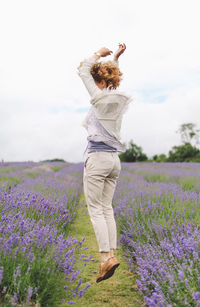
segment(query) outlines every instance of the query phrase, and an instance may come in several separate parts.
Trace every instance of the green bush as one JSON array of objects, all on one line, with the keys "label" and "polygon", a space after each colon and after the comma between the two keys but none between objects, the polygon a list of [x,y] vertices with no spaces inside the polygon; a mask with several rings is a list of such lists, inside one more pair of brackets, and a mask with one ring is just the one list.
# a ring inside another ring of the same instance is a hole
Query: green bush
[{"label": "green bush", "polygon": [[153,160],[157,162],[167,162],[167,156],[165,154],[161,154],[159,155],[155,155],[153,156]]},{"label": "green bush", "polygon": [[142,148],[139,146],[133,143],[132,139],[129,143],[129,146],[124,153],[120,154],[119,157],[122,162],[129,162],[146,161],[148,159],[146,155],[142,152]]},{"label": "green bush", "polygon": [[178,146],[174,146],[173,145],[172,150],[169,151],[168,159],[166,159],[170,162],[200,162],[200,150],[194,146],[193,147],[190,143],[186,143],[183,145]]}]

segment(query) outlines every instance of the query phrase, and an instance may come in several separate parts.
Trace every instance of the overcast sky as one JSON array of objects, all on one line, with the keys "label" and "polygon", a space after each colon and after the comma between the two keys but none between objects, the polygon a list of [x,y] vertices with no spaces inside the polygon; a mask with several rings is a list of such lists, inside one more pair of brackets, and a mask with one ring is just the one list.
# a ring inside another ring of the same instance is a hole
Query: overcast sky
[{"label": "overcast sky", "polygon": [[[127,143],[132,139],[150,157],[155,154],[168,153],[172,146],[180,144],[180,137],[176,132],[182,123],[193,122],[200,128],[200,44],[199,36],[200,22],[199,14],[200,6],[199,0],[111,0],[107,1],[83,0],[64,1],[60,0],[23,0],[0,0],[0,160],[11,161],[37,161],[54,158],[62,158],[70,162],[83,161],[83,153],[87,144],[87,131],[81,125],[89,109],[89,95],[77,72],[77,68],[83,59],[90,56],[101,47],[107,47],[115,52],[119,43],[125,43],[127,48],[118,61],[123,75],[123,80],[119,88],[133,97],[133,102],[124,118],[121,131],[122,141]],[[110,60],[113,56],[109,56],[101,60]]]}]

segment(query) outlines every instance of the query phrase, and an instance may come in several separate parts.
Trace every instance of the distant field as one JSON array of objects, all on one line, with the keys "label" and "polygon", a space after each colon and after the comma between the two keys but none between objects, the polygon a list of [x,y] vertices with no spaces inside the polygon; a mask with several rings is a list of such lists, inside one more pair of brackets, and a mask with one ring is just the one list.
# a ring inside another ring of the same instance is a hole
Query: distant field
[{"label": "distant field", "polygon": [[[83,197],[82,182],[83,163],[75,164],[60,162],[42,163],[25,162],[21,163],[0,163],[0,306],[7,306],[40,306],[66,306],[74,304],[78,306],[159,306],[200,306],[200,180],[200,163],[122,163],[122,169],[113,200],[114,213],[117,221],[119,250],[117,255],[121,258],[121,270],[116,271],[113,277],[97,286],[95,285],[96,273],[90,274],[91,270],[98,270],[98,253],[94,253],[97,247],[94,235],[87,212]],[[117,298],[112,292],[113,288],[118,292]]]}]

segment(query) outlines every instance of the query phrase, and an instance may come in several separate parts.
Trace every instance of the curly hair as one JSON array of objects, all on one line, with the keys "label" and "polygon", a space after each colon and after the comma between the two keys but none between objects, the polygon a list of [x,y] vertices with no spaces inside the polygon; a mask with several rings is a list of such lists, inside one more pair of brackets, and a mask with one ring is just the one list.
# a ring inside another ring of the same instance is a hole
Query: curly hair
[{"label": "curly hair", "polygon": [[114,61],[107,61],[105,62],[95,62],[92,66],[90,70],[90,72],[93,77],[95,81],[100,82],[103,78],[106,82],[106,87],[111,89],[115,89],[120,85],[120,81],[124,78],[121,77],[123,74],[119,69],[117,65]]}]

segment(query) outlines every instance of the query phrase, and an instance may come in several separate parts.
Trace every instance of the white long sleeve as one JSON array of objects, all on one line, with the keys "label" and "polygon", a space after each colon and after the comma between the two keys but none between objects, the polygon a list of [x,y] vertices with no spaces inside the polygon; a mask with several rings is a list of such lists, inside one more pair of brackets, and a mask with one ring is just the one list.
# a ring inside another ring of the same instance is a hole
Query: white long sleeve
[{"label": "white long sleeve", "polygon": [[[90,70],[92,66],[97,60],[92,56],[88,58],[86,58],[81,62],[79,67],[77,67],[78,71],[78,74],[81,78],[83,82],[91,97],[95,96],[97,94],[102,92],[102,91],[96,84],[90,72]],[[118,61],[115,61],[117,64],[118,66]]]},{"label": "white long sleeve", "polygon": [[81,62],[79,67],[77,67],[78,71],[77,73],[81,78],[83,82],[91,97],[92,97],[98,93],[102,92],[101,91],[95,83],[95,82],[90,72],[90,70],[94,62],[95,64],[96,60],[92,55],[91,57],[87,58],[86,58]]}]

